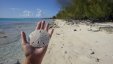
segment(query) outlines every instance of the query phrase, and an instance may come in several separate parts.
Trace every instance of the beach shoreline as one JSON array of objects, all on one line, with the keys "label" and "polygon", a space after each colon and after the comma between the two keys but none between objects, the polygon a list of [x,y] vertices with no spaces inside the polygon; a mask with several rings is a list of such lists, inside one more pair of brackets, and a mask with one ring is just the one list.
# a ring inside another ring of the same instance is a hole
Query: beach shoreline
[{"label": "beach shoreline", "polygon": [[[43,60],[42,64],[112,64],[113,62],[113,42],[113,23],[93,23],[95,24],[89,23],[74,23],[68,22],[64,20],[58,19],[54,19],[53,25],[51,25],[51,28],[54,28],[55,30],[49,44],[48,49]],[[7,30],[9,31],[3,31],[7,28],[0,28],[0,64],[14,64],[18,62],[19,60],[20,64],[22,62],[24,58],[24,54],[22,50],[21,45],[20,33],[21,31],[25,31],[27,35],[29,35],[31,31],[35,29],[36,23],[35,25],[31,24],[26,25],[26,24],[18,24],[13,27],[17,27],[15,29],[11,27],[10,29],[8,28]],[[75,22],[78,20],[74,20]]]},{"label": "beach shoreline", "polygon": [[[71,24],[73,23],[68,23],[67,21],[63,20],[57,20],[59,19],[55,20],[55,26],[53,27],[56,27],[50,42],[49,47],[46,54],[42,64],[111,64],[113,63],[112,59],[113,61],[113,50],[112,52],[113,44],[113,38],[112,40],[113,36],[113,28],[111,28],[110,31],[108,25],[111,26],[109,27],[113,26],[113,23],[99,23],[91,24],[90,22],[88,26],[86,23],[81,23],[75,24],[77,23]],[[107,28],[108,30],[106,30],[106,26]],[[104,28],[99,28],[102,27]]]}]

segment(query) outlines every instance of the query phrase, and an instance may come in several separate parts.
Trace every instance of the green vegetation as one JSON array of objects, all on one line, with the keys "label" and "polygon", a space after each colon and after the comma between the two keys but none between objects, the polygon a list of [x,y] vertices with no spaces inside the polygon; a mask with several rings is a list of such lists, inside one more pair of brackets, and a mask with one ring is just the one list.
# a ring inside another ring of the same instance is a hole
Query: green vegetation
[{"label": "green vegetation", "polygon": [[88,19],[95,20],[93,19],[106,20],[113,20],[113,1],[111,0],[68,0],[68,4],[66,5],[65,6],[63,2],[60,1],[62,0],[58,0],[59,4],[61,5],[61,9],[55,17],[55,18],[66,19]]}]

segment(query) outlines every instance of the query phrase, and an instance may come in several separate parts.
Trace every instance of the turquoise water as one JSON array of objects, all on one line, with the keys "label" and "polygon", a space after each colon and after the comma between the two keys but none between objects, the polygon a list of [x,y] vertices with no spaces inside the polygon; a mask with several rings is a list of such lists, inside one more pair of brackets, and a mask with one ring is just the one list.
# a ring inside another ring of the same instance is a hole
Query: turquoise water
[{"label": "turquoise water", "polygon": [[[7,32],[7,31],[9,32],[9,31],[12,31],[12,28],[14,30],[14,29],[20,29],[20,26],[23,29],[24,27],[35,27],[37,23],[37,22],[42,21],[42,20],[47,22],[50,22],[53,21],[52,19],[41,19],[41,18],[0,18],[0,31],[3,30]],[[11,30],[9,30],[10,28]],[[23,27],[23,26],[25,26]]]},{"label": "turquoise water", "polygon": [[13,21],[30,21],[35,20],[39,20],[39,18],[0,18],[0,21],[10,21],[8,20]]},{"label": "turquoise water", "polygon": [[0,24],[7,24],[11,23],[9,24],[14,23],[33,23],[43,20],[48,22],[53,20],[50,19],[46,19],[38,18],[0,18]]}]

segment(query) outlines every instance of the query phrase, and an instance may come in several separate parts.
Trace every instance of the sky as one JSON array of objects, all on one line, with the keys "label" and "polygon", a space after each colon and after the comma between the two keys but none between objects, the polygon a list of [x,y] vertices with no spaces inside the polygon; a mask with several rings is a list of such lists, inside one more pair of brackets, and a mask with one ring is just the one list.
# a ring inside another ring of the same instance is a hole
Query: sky
[{"label": "sky", "polygon": [[58,0],[0,0],[0,18],[46,18],[51,17],[57,14],[60,9],[60,7],[57,1]]}]

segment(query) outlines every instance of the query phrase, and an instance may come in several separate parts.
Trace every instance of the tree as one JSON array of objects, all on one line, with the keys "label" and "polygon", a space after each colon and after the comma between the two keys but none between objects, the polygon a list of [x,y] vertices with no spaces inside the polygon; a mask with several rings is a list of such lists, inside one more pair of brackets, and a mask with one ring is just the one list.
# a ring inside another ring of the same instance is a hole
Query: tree
[{"label": "tree", "polygon": [[56,18],[71,19],[81,19],[86,18],[91,19],[89,18],[98,19],[103,19],[111,17],[112,20],[113,18],[113,1],[111,0],[66,0],[68,3],[64,5],[64,3],[60,1],[65,1],[63,0],[58,0],[61,6],[61,10],[59,12],[56,16]]}]

